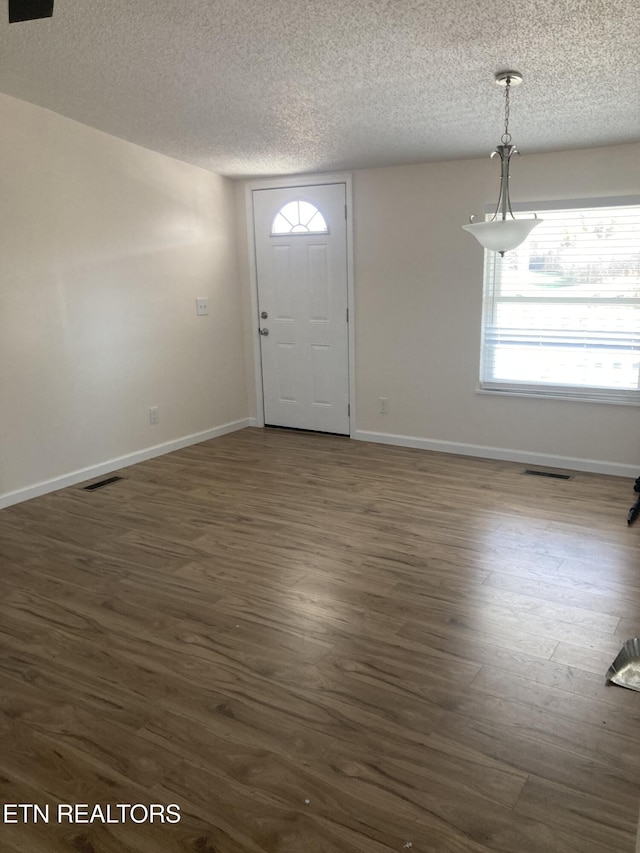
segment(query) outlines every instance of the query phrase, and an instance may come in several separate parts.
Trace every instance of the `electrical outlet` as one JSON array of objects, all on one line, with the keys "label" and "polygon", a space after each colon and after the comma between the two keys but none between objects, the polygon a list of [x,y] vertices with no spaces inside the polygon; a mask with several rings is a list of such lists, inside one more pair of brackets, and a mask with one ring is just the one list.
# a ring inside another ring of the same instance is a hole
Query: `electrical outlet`
[{"label": "electrical outlet", "polygon": [[196,298],[196,311],[198,316],[204,316],[209,314],[208,298]]},{"label": "electrical outlet", "polygon": [[390,414],[390,406],[389,399],[384,397],[379,397],[379,412],[382,414]]},{"label": "electrical outlet", "polygon": [[157,406],[149,407],[149,421],[150,425],[154,425],[158,424],[159,420],[159,411]]}]

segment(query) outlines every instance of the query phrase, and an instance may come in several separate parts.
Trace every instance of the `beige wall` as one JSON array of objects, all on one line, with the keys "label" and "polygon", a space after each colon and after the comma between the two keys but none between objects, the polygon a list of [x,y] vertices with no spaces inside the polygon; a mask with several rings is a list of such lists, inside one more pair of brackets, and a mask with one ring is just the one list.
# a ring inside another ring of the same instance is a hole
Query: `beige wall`
[{"label": "beige wall", "polygon": [[246,186],[244,181],[235,181],[236,228],[238,237],[238,268],[240,277],[242,281],[245,358],[245,378],[248,410],[251,417],[255,419],[257,415],[257,382],[259,378],[256,374],[258,361],[256,349],[258,345],[257,331],[258,323],[255,287],[251,282],[250,264],[252,263],[248,247],[248,232]]},{"label": "beige wall", "polygon": [[[116,139],[26,103],[0,95],[3,131],[0,135],[1,190],[0,249],[0,505],[31,495],[47,480],[59,484],[75,472],[93,473],[108,469],[110,461],[140,454],[159,444],[165,448],[243,421],[248,415],[241,293],[237,268],[237,236],[233,184],[226,179]],[[210,316],[198,318],[195,311],[195,297],[209,298]],[[150,427],[148,409],[159,406],[160,423]]]},{"label": "beige wall", "polygon": [[[545,461],[587,460],[586,468],[629,474],[624,466],[640,467],[640,412],[637,407],[492,396],[477,393],[479,362],[483,250],[473,238],[460,229],[471,213],[483,214],[485,204],[494,202],[498,187],[498,165],[488,159],[356,171],[354,175],[355,280],[357,427],[360,437],[386,441],[388,436],[418,439],[417,446],[458,449],[471,453],[491,449],[489,455]],[[512,165],[512,193],[514,202],[640,194],[640,144],[610,148],[523,156]],[[378,397],[389,397],[391,414],[378,414]]]}]

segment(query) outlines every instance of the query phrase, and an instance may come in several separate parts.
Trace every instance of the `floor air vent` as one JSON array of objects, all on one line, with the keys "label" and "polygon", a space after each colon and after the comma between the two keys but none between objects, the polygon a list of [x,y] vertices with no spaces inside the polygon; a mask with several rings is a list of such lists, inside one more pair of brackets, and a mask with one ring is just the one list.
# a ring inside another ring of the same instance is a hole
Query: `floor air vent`
[{"label": "floor air vent", "polygon": [[572,480],[572,475],[554,472],[538,470],[525,469],[523,473],[527,475],[530,475],[563,480]]},{"label": "floor air vent", "polygon": [[94,491],[104,487],[121,480],[125,478],[118,476],[114,476],[98,482],[93,483],[84,487],[83,486],[83,490],[90,491]]}]

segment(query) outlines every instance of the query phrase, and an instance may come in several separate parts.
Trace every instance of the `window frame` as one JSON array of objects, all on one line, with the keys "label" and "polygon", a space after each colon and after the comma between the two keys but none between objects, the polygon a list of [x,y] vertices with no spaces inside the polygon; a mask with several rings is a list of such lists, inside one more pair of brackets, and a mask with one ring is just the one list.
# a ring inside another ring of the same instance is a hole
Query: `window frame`
[{"label": "window frame", "polygon": [[[278,210],[273,218],[269,236],[272,238],[306,236],[328,236],[330,232],[327,218],[321,209],[316,205],[305,198],[301,197],[284,203]],[[300,218],[300,204],[302,203],[314,208],[314,212],[305,225]],[[282,211],[294,204],[298,206],[298,223],[292,223]],[[274,227],[279,217],[281,217],[291,224],[291,228],[289,231],[275,231]],[[316,229],[309,229],[308,225],[318,215],[323,222],[324,228],[320,230]],[[295,230],[301,225],[304,230]]]},{"label": "window frame", "polygon": [[[486,340],[488,331],[495,327],[493,320],[499,296],[495,293],[497,278],[494,274],[498,262],[489,251],[484,250],[481,336],[478,393],[498,395],[509,397],[531,397],[541,399],[556,399],[587,402],[596,402],[620,405],[640,406],[640,374],[636,389],[563,384],[497,379],[489,378],[489,362],[491,358],[491,350]],[[514,213],[536,213],[544,220],[544,211],[572,211],[616,207],[640,207],[640,195],[528,202],[520,202],[512,205]],[[487,205],[487,216],[493,212],[494,207]],[[535,229],[526,241],[535,240]],[[637,356],[640,362],[640,348]],[[640,304],[640,300],[631,303]],[[612,299],[608,304],[615,304]],[[585,297],[585,302],[591,301]]]}]

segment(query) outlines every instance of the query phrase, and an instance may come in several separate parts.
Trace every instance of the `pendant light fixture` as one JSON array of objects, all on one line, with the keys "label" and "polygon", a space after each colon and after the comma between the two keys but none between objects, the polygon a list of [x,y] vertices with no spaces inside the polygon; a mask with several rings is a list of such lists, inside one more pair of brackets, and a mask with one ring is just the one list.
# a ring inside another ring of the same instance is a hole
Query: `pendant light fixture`
[{"label": "pendant light fixture", "polygon": [[504,88],[504,104],[505,108],[504,129],[500,143],[491,155],[492,159],[497,154],[501,160],[501,171],[500,192],[497,206],[491,220],[476,223],[473,216],[470,217],[470,224],[462,226],[464,230],[469,231],[485,249],[497,252],[503,256],[505,252],[514,249],[524,241],[534,227],[541,221],[534,214],[534,219],[516,219],[511,208],[509,189],[509,168],[511,155],[520,153],[512,143],[512,138],[509,132],[510,102],[510,87],[519,85],[523,79],[522,75],[515,71],[504,71],[495,74],[495,82]]}]

